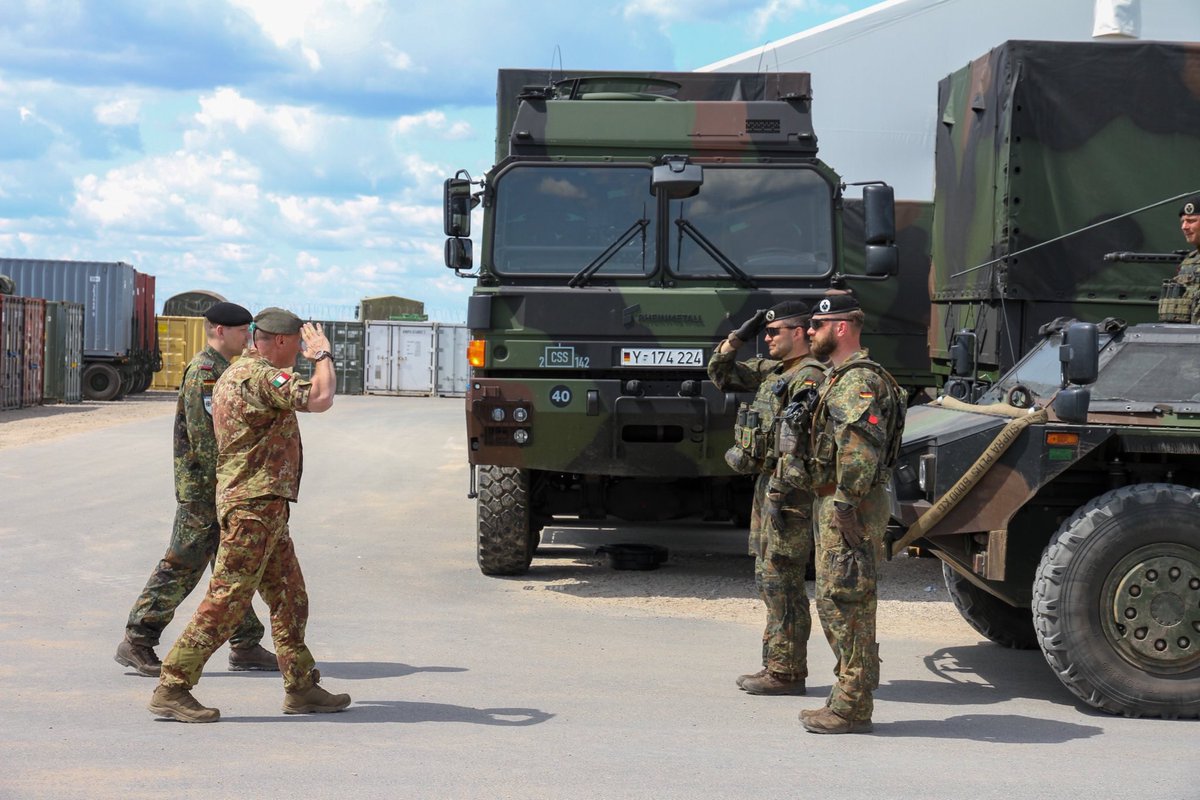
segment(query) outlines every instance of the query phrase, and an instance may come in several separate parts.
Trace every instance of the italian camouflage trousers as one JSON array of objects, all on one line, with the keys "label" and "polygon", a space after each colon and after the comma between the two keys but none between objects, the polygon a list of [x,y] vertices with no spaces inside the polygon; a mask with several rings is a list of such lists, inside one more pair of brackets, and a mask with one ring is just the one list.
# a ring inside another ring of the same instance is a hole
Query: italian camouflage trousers
[{"label": "italian camouflage trousers", "polygon": [[755,557],[755,584],[766,608],[767,616],[762,639],[762,665],[770,671],[798,679],[807,677],[807,645],[812,625],[809,600],[805,583],[805,573],[812,547],[811,501],[806,493],[792,490],[786,494],[783,506],[785,530],[779,531],[763,510],[770,475],[760,475],[756,480],[751,516],[750,551]]},{"label": "italian camouflage trousers", "polygon": [[865,532],[864,541],[855,548],[848,547],[834,522],[834,505],[832,496],[817,499],[814,506],[817,523],[816,546],[816,605],[824,632],[836,658],[835,671],[836,680],[826,705],[844,718],[856,721],[869,720],[873,712],[873,693],[879,683],[879,658],[876,634],[877,592],[877,564],[889,513],[887,496],[883,486],[876,486],[859,504],[858,513]]},{"label": "italian camouflage trousers", "polygon": [[[126,627],[126,636],[132,643],[153,647],[159,643],[163,631],[172,620],[179,605],[194,589],[213,560],[217,549],[220,533],[214,503],[200,501],[178,502],[168,550],[156,567],[130,611]],[[252,608],[248,609],[230,638],[231,644],[238,648],[252,647],[261,643],[265,630]]]},{"label": "italian camouflage trousers", "polygon": [[207,594],[185,629],[163,662],[160,683],[166,686],[192,687],[197,683],[207,659],[228,639],[249,606],[255,590],[261,595],[270,609],[272,636],[285,687],[288,691],[305,690],[313,684],[314,659],[303,641],[309,607],[304,581],[288,529],[289,504],[286,499],[272,496],[247,500],[220,510],[222,523],[220,543]]}]

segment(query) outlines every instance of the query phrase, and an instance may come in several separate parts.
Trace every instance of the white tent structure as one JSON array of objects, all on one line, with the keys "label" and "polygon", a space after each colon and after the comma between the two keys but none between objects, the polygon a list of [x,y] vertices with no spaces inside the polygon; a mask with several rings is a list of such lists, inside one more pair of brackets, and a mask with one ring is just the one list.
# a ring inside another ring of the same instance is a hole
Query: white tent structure
[{"label": "white tent structure", "polygon": [[[932,200],[934,145],[938,81],[1006,40],[1088,41],[1092,39],[1186,41],[1200,42],[1200,0],[1082,0],[887,0],[858,12],[705,67],[698,71],[798,71],[812,73],[814,122],[822,158],[848,181],[885,180],[895,186],[897,198]],[[1182,97],[1179,102],[1198,102],[1197,97]]]}]

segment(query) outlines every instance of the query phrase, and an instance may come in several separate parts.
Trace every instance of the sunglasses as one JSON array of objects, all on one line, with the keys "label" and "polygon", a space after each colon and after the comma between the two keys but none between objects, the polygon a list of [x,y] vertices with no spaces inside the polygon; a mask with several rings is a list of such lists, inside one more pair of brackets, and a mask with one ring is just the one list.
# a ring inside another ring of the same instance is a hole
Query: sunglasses
[{"label": "sunglasses", "polygon": [[814,318],[810,320],[809,329],[814,330],[819,330],[825,323],[841,321],[849,321],[849,318]]},{"label": "sunglasses", "polygon": [[785,330],[794,329],[801,326],[776,326],[774,327],[768,327],[764,329],[765,336],[772,338],[778,336]]}]

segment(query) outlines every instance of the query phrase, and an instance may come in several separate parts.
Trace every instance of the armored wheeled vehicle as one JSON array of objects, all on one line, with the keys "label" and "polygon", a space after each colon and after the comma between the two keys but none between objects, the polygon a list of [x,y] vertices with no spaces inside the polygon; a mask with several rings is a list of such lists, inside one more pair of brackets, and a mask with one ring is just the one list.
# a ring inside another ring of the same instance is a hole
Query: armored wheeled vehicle
[{"label": "armored wheeled vehicle", "polygon": [[947,587],[960,613],[977,631],[998,644],[1016,648],[1039,647],[1063,684],[1088,705],[1119,715],[1173,718],[1200,718],[1200,326],[1145,323],[1131,326],[1112,318],[1099,325],[1058,320],[1043,327],[1041,341],[973,405],[947,398],[909,409],[902,449],[893,475],[894,527],[889,545],[893,553],[915,541],[941,559]]}]

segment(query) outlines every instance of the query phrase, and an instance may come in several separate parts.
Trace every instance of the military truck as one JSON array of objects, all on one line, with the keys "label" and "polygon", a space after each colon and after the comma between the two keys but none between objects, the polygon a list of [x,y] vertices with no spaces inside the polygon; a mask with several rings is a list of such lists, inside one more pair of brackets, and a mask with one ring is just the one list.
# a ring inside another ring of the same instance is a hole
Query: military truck
[{"label": "military truck", "polygon": [[[817,298],[835,284],[858,291],[877,325],[866,336],[876,355],[910,383],[932,384],[925,347],[928,266],[914,251],[928,252],[928,206],[904,207],[901,228],[911,234],[917,303],[901,308],[894,203],[890,187],[876,182],[863,187],[861,205],[848,215],[841,177],[818,159],[807,73],[603,73],[550,78],[543,72],[501,69],[498,81],[496,165],[478,182],[461,172],[445,183],[446,265],[477,281],[468,305],[472,375],[465,403],[473,497],[477,497],[477,562],[486,575],[518,574],[528,569],[542,528],[555,516],[636,521],[697,517],[746,523],[751,500],[749,479],[733,474],[724,461],[741,395],[720,392],[706,379],[705,366],[713,345],[752,313],[788,298]],[[483,227],[477,270],[470,233],[471,208],[482,203]],[[751,342],[738,357],[751,357],[760,343]],[[851,246],[856,272],[846,269]]]},{"label": "military truck", "polygon": [[1198,44],[1008,41],[944,79],[938,86],[933,237],[932,323],[929,334],[933,367],[952,396],[971,400],[1040,341],[1039,326],[1059,316],[1096,320],[1115,315],[1130,322],[1153,321],[1162,279],[1173,274],[1179,258],[1140,259],[1136,264],[1103,259],[1113,251],[1170,252],[1183,245],[1172,198],[1200,189],[1200,106],[1195,67],[1200,57]]},{"label": "military truck", "polygon": [[1107,321],[1099,325],[1058,320],[1044,327],[1039,343],[973,405],[949,399],[909,409],[901,453],[893,476],[894,520],[890,545],[892,552],[916,541],[941,559],[946,582],[957,609],[976,630],[996,643],[1015,648],[1039,647],[1063,684],[1088,705],[1116,714],[1170,718],[1200,718],[1200,357],[1200,326]]}]

